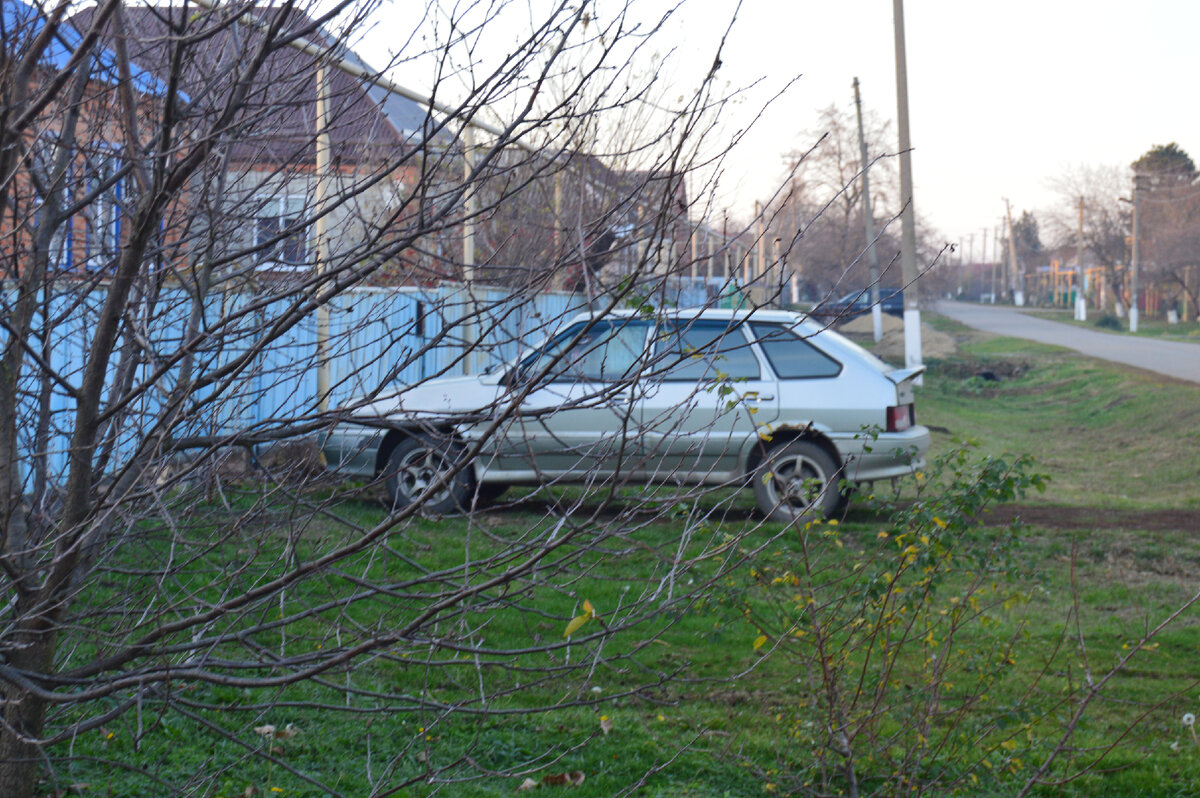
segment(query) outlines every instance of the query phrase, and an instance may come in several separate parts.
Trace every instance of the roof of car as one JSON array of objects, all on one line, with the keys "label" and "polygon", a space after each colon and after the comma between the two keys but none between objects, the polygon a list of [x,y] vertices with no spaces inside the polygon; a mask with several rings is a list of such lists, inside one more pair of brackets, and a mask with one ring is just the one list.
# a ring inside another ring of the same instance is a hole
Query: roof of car
[{"label": "roof of car", "polygon": [[593,312],[585,312],[578,315],[573,320],[585,319],[603,315],[628,318],[643,316],[647,318],[696,318],[718,320],[750,320],[794,323],[808,318],[805,314],[791,311],[770,309],[737,309],[697,307],[693,308],[681,308],[657,309],[649,317],[642,309],[616,309],[604,315]]}]

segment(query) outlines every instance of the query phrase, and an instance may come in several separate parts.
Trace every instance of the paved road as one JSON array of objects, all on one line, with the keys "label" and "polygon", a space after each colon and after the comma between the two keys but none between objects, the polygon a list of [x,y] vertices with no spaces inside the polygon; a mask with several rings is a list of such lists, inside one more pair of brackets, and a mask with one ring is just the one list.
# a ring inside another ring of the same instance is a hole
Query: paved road
[{"label": "paved road", "polygon": [[1200,345],[1089,330],[1072,325],[1036,318],[1010,307],[965,303],[942,300],[935,305],[937,312],[973,328],[1002,335],[1022,338],[1069,348],[1090,356],[1136,367],[1184,380],[1200,383]]}]

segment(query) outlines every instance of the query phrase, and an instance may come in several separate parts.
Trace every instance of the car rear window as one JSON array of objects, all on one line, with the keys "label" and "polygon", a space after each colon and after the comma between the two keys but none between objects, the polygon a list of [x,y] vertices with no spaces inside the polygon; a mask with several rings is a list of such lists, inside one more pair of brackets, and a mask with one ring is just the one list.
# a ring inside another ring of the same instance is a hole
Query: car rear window
[{"label": "car rear window", "polygon": [[798,335],[785,324],[754,322],[749,325],[754,336],[777,376],[782,379],[824,378],[837,376],[841,370],[841,364]]}]

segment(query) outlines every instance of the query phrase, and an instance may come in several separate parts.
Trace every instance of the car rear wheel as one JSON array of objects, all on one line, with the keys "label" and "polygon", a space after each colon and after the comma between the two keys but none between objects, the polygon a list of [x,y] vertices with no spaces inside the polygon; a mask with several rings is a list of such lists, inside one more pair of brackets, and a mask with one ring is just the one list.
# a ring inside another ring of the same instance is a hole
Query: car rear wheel
[{"label": "car rear wheel", "polygon": [[421,510],[431,514],[445,514],[459,511],[466,507],[470,497],[471,489],[469,470],[465,467],[452,477],[446,477],[457,464],[461,451],[449,441],[422,435],[407,438],[399,443],[391,453],[385,474],[385,487],[393,509],[402,509],[423,498]]},{"label": "car rear wheel", "polygon": [[769,519],[786,523],[835,514],[844,499],[839,487],[840,472],[833,458],[817,444],[803,440],[795,440],[773,447],[755,471],[753,488],[758,506]]}]

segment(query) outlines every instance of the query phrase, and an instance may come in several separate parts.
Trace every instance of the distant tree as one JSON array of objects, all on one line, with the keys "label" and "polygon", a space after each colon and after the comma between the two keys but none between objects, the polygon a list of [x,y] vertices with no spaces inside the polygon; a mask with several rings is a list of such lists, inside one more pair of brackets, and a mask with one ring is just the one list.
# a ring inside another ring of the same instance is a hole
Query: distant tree
[{"label": "distant tree", "polygon": [[1018,257],[1040,253],[1043,248],[1039,237],[1039,229],[1037,220],[1032,212],[1025,210],[1013,225],[1013,233],[1017,248]]},{"label": "distant tree", "polygon": [[1078,222],[1078,204],[1081,197],[1084,201],[1083,243],[1085,252],[1100,267],[1114,299],[1124,307],[1129,300],[1124,291],[1124,278],[1129,260],[1129,238],[1133,232],[1131,206],[1119,199],[1129,192],[1130,178],[1128,170],[1118,166],[1081,165],[1068,170],[1050,182],[1060,199],[1058,211],[1045,215],[1055,243],[1076,246]]},{"label": "distant tree", "polygon": [[[802,262],[806,281],[818,298],[866,287],[869,280],[865,255],[861,158],[854,109],[831,105],[822,111],[817,126],[805,134],[806,145],[788,158],[788,170],[777,199],[766,204],[771,228],[792,262]],[[880,266],[884,283],[899,284],[899,268],[889,271],[890,254],[898,250],[899,233],[886,227],[890,218],[899,211],[894,207],[898,193],[895,161],[886,158],[889,124],[868,113],[865,118],[869,157],[873,210],[877,224]]]},{"label": "distant tree", "polygon": [[1194,275],[1197,249],[1200,245],[1200,197],[1195,186],[1197,174],[1193,161],[1176,143],[1154,146],[1132,164],[1136,179],[1141,181],[1141,242],[1144,247],[1143,274],[1147,285],[1155,283],[1171,303],[1178,301],[1190,303],[1198,310],[1196,280]]},{"label": "distant tree", "polygon": [[1191,183],[1196,179],[1196,168],[1189,155],[1173,142],[1166,145],[1156,145],[1132,163],[1131,167],[1135,173],[1151,175],[1156,181],[1165,181]]}]

